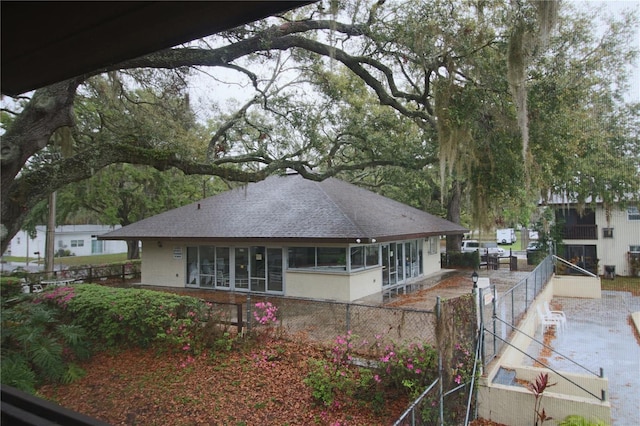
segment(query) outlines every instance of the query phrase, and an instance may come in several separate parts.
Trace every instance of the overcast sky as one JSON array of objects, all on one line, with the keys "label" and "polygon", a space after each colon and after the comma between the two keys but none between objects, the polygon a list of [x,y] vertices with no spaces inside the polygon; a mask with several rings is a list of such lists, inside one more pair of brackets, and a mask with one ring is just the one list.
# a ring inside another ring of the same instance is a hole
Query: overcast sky
[{"label": "overcast sky", "polygon": [[[205,119],[211,114],[210,107],[211,103],[215,101],[221,102],[224,109],[224,103],[226,99],[234,98],[241,102],[248,100],[254,94],[251,86],[244,88],[237,84],[229,84],[215,83],[210,77],[203,76],[194,81],[192,96],[192,104],[196,111],[197,116],[201,119]],[[634,9],[640,16],[640,0],[567,0],[578,4],[583,4],[596,7],[602,5],[606,6],[605,10],[611,12],[615,15],[621,16],[630,9]],[[640,58],[638,58],[633,68],[634,70],[633,77],[630,81],[630,87],[627,96],[628,101],[640,102]],[[638,49],[640,49],[640,27],[636,32],[635,42]],[[232,72],[227,72],[227,80],[232,81],[238,76],[238,73]],[[220,75],[217,69],[214,74]]]},{"label": "overcast sky", "polygon": [[[611,11],[614,15],[623,16],[626,11],[633,8],[640,16],[640,0],[569,0],[577,4],[584,3],[594,6],[604,5],[608,11]],[[632,79],[630,81],[630,88],[627,99],[630,101],[640,102],[640,58],[637,57],[633,68],[634,70]],[[634,42],[637,49],[640,49],[640,28],[636,28],[636,34]]]}]

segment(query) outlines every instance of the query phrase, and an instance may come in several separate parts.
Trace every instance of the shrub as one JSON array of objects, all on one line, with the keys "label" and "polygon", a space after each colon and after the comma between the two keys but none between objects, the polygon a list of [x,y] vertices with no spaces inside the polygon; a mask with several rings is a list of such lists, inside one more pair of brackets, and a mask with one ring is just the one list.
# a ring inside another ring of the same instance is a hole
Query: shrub
[{"label": "shrub", "polygon": [[372,408],[378,412],[384,405],[384,390],[389,389],[406,391],[414,399],[437,377],[437,351],[427,344],[421,345],[414,344],[406,346],[392,344],[385,347],[379,359],[370,362],[370,367],[359,367],[354,364],[354,352],[358,347],[365,346],[366,342],[355,344],[356,336],[349,332],[345,335],[337,336],[327,361],[315,361],[310,364],[310,371],[304,382],[311,387],[314,399],[326,406],[330,406],[343,394],[371,404]]},{"label": "shrub", "polygon": [[412,398],[418,396],[438,375],[438,355],[436,350],[431,346],[427,344],[411,344],[407,346],[400,346],[393,344],[385,347],[385,352],[380,359],[380,376],[387,385],[400,389],[405,389]]},{"label": "shrub", "polygon": [[22,301],[11,306],[4,305],[1,313],[2,323],[2,383],[33,393],[36,386],[45,382],[70,382],[84,374],[74,361],[88,358],[90,354],[88,341],[83,327],[61,323],[58,307],[42,304],[31,303],[31,298],[26,296]]},{"label": "shrub", "polygon": [[594,419],[590,420],[578,415],[570,415],[557,424],[560,426],[606,426],[606,423],[598,419]]},{"label": "shrub", "polygon": [[197,352],[205,340],[208,328],[204,325],[213,320],[212,306],[196,298],[148,290],[113,288],[87,284],[75,287],[75,295],[67,301],[67,311],[73,318],[74,322],[85,327],[93,338],[107,347],[117,347],[121,345],[132,345],[147,347],[154,342],[164,343],[167,347],[188,352]]},{"label": "shrub", "polygon": [[443,267],[465,268],[472,269],[478,269],[480,264],[480,256],[477,250],[474,252],[449,252],[441,254],[441,263]]},{"label": "shrub", "polygon": [[0,296],[3,298],[10,298],[18,296],[22,293],[22,284],[21,277],[13,276],[6,277],[2,276],[4,277],[0,277]]}]

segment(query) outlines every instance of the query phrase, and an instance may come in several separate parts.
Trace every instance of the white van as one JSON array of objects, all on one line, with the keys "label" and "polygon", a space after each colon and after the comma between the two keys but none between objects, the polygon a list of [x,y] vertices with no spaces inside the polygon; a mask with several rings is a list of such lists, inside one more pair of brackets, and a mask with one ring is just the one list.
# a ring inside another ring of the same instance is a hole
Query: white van
[{"label": "white van", "polygon": [[466,253],[470,252],[479,251],[481,255],[487,254],[503,256],[504,254],[504,249],[498,247],[496,243],[492,242],[480,242],[476,240],[464,240],[461,247],[461,251]]},{"label": "white van", "polygon": [[496,242],[499,244],[514,244],[517,240],[515,230],[512,228],[505,228],[503,229],[498,229],[496,232]]}]

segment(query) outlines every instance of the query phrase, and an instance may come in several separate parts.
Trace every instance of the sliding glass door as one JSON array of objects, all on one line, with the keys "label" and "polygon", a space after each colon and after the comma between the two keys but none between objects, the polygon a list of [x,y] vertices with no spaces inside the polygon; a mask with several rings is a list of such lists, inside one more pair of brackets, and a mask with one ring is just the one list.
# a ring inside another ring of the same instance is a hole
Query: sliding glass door
[{"label": "sliding glass door", "polygon": [[249,248],[235,248],[235,260],[234,264],[235,266],[234,273],[235,271],[234,279],[235,289],[242,290],[249,290]]},{"label": "sliding glass door", "polygon": [[267,248],[267,255],[268,268],[267,273],[267,292],[283,293],[283,261],[282,248]]},{"label": "sliding glass door", "polygon": [[250,248],[250,273],[251,277],[250,282],[250,290],[256,292],[266,292],[266,251],[265,247],[257,247],[255,246]]}]

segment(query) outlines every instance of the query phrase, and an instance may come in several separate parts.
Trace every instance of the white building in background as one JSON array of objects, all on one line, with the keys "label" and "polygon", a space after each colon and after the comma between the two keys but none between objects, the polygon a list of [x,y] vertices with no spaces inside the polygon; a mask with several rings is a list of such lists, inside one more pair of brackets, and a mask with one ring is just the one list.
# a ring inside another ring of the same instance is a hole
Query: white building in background
[{"label": "white building in background", "polygon": [[[68,251],[71,255],[80,256],[103,254],[127,253],[127,245],[125,241],[111,241],[97,240],[98,236],[120,228],[120,225],[113,226],[103,225],[63,225],[55,228],[55,253]],[[19,231],[12,240],[6,254],[18,257],[32,257],[45,257],[46,226],[36,226],[37,234],[32,240],[25,231]]]}]

